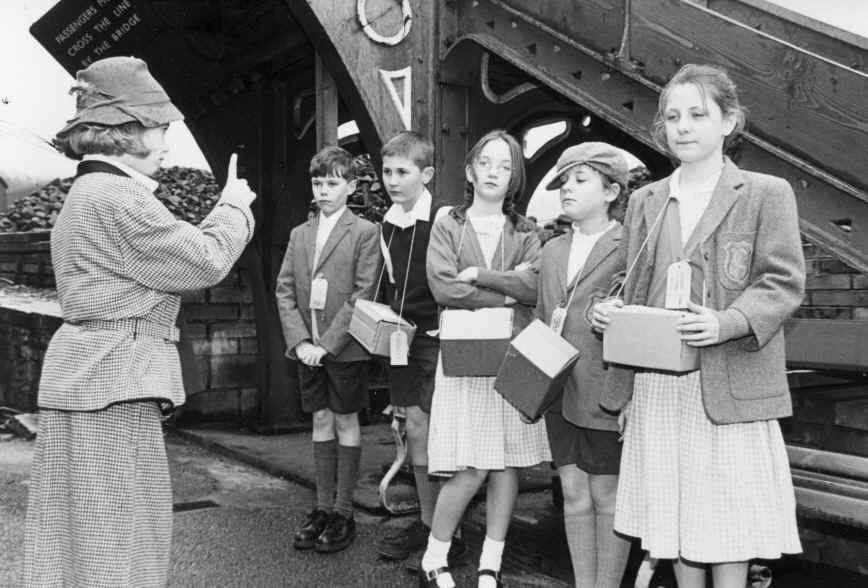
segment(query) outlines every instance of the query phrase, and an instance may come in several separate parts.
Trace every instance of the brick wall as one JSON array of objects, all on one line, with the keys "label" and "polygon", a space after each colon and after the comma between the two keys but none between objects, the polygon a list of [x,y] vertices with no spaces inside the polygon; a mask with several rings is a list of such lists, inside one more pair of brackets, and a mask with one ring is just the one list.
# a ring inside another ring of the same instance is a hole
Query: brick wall
[{"label": "brick wall", "polygon": [[249,423],[254,420],[258,406],[256,364],[258,351],[252,294],[242,262],[219,284],[212,288],[184,295],[182,310],[186,324],[184,330],[191,343],[198,377],[198,385],[188,386],[188,403],[177,417],[182,421],[215,421],[239,423]]},{"label": "brick wall", "polygon": [[[242,262],[219,284],[209,289],[185,295],[183,304],[184,334],[189,340],[190,357],[184,362],[197,368],[187,375],[188,402],[179,414],[179,419],[188,422],[214,421],[247,424],[254,420],[258,409],[256,364],[258,349],[250,283]],[[36,391],[42,356],[50,336],[59,324],[59,319],[16,313],[0,307],[0,404],[26,409],[35,407]],[[808,275],[808,291],[805,302],[796,315],[807,318],[836,318],[868,320],[868,275],[861,274],[814,245],[805,244]],[[43,286],[54,285],[46,237],[24,237],[0,234],[0,277],[15,278],[16,282]]]},{"label": "brick wall", "polygon": [[[257,343],[251,291],[243,266],[240,262],[221,283],[209,289],[185,294],[182,307],[182,315],[186,323],[183,336],[188,339],[188,347],[179,346],[185,366],[192,364],[196,368],[184,374],[189,402],[178,414],[179,419],[193,422],[214,421],[244,424],[255,418],[257,407]],[[60,318],[28,313],[0,307],[0,405],[11,406],[20,410],[32,410],[36,407],[37,390],[42,358],[51,336],[61,323]],[[55,287],[47,233],[20,233],[16,234],[0,234],[0,276],[15,283],[38,287]]]},{"label": "brick wall", "polygon": [[816,245],[804,244],[807,274],[806,297],[802,306],[795,316],[802,318],[831,319],[847,319],[868,320],[868,275],[858,272]]},{"label": "brick wall", "polygon": [[23,284],[43,288],[54,288],[55,284],[50,254],[49,232],[38,232],[36,233],[22,233],[0,234],[0,277],[17,284]]},{"label": "brick wall", "polygon": [[0,307],[0,406],[5,406],[24,411],[35,411],[39,379],[43,359],[48,342],[56,329],[61,325],[60,317],[43,314],[36,314],[10,308]]}]

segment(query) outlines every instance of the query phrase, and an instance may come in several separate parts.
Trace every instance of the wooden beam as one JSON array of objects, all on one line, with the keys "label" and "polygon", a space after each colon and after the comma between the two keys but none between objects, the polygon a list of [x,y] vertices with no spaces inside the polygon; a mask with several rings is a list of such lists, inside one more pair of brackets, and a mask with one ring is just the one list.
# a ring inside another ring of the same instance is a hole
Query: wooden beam
[{"label": "wooden beam", "polygon": [[791,467],[807,471],[819,472],[868,482],[868,458],[860,456],[827,451],[797,445],[787,444],[787,451]]},{"label": "wooden beam", "polygon": [[789,43],[697,5],[681,0],[645,0],[632,3],[631,56],[643,63],[643,73],[652,81],[663,84],[685,62],[717,64],[725,68],[739,87],[742,101],[750,109],[751,131],[781,148],[785,149],[864,189],[865,183],[864,171],[868,163],[865,146],[868,141],[868,103],[863,99],[868,92],[868,75],[824,58]]},{"label": "wooden beam", "polygon": [[315,79],[316,113],[315,125],[316,129],[316,146],[318,150],[327,145],[337,145],[338,109],[338,95],[336,85],[331,75],[325,67],[318,53],[315,59]]},{"label": "wooden beam", "polygon": [[[451,44],[440,67],[441,82],[466,84],[466,44],[475,42],[653,149],[648,129],[656,111],[660,85],[684,62],[711,62],[730,67],[749,108],[759,101],[765,122],[756,126],[762,134],[745,133],[740,162],[745,168],[781,176],[791,184],[796,192],[803,234],[860,271],[868,272],[868,197],[863,171],[868,164],[868,156],[862,147],[868,140],[868,106],[859,96],[868,92],[868,76],[824,59],[688,2],[672,0],[645,0],[633,3],[632,56],[641,62],[640,69],[625,66],[585,45],[585,38],[577,37],[557,24],[543,22],[539,10],[526,12],[499,0],[479,0],[462,12],[462,36]],[[788,78],[792,83],[781,89],[772,84]],[[561,11],[578,10],[577,4],[562,4]],[[850,169],[847,175],[835,175],[842,168]],[[700,26],[702,34],[695,33],[693,24]],[[648,4],[660,7],[656,12],[647,8]],[[811,76],[817,76],[817,88],[811,82]],[[565,23],[572,16],[562,13]],[[751,52],[740,46],[750,44]],[[865,84],[865,92],[855,90]]]},{"label": "wooden beam", "polygon": [[868,348],[865,344],[868,339],[868,321],[820,319],[789,319],[785,325],[787,363],[793,366],[845,370],[868,371]]}]

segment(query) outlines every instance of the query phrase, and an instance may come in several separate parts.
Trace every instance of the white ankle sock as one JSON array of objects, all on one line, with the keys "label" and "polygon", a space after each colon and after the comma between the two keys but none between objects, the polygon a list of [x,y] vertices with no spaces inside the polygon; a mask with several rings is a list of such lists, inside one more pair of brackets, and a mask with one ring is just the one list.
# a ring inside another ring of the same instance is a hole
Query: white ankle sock
[{"label": "white ankle sock", "polygon": [[[483,543],[478,570],[487,569],[495,571],[500,571],[505,542],[492,539],[486,536]],[[496,588],[496,581],[494,577],[485,575],[487,576],[480,576],[478,582],[478,588]]]},{"label": "white ankle sock", "polygon": [[[448,566],[448,553],[451,545],[451,541],[439,541],[430,533],[426,550],[422,557],[421,566],[425,572]],[[440,588],[455,588],[455,583],[450,573],[447,572],[437,577],[437,586]]]}]

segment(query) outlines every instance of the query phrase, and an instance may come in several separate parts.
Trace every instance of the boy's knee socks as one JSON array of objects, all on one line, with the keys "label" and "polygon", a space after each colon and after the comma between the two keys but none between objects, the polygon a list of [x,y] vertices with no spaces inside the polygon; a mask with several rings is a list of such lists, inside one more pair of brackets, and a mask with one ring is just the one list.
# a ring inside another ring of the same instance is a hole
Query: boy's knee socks
[{"label": "boy's knee socks", "polygon": [[353,494],[359,474],[361,449],[361,446],[353,446],[337,445],[337,493],[334,505],[334,511],[347,515],[351,515],[353,511],[352,502]]},{"label": "boy's knee socks", "polygon": [[315,469],[316,492],[317,508],[330,512],[333,508],[338,460],[337,451],[338,444],[336,438],[326,441],[313,441],[313,449]]}]

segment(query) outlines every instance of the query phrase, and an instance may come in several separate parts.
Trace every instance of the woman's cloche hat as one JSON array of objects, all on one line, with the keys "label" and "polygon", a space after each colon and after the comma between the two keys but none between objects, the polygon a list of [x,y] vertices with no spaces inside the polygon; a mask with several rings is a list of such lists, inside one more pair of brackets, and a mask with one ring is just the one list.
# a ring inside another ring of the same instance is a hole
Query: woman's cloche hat
[{"label": "woman's cloche hat", "polygon": [[59,133],[65,133],[81,123],[95,123],[112,126],[137,121],[147,128],[159,127],[184,118],[182,113],[171,103],[170,98],[149,71],[147,65],[143,60],[133,57],[110,57],[95,62],[86,68],[77,72],[76,83],[69,92],[77,95],[77,113]]}]

